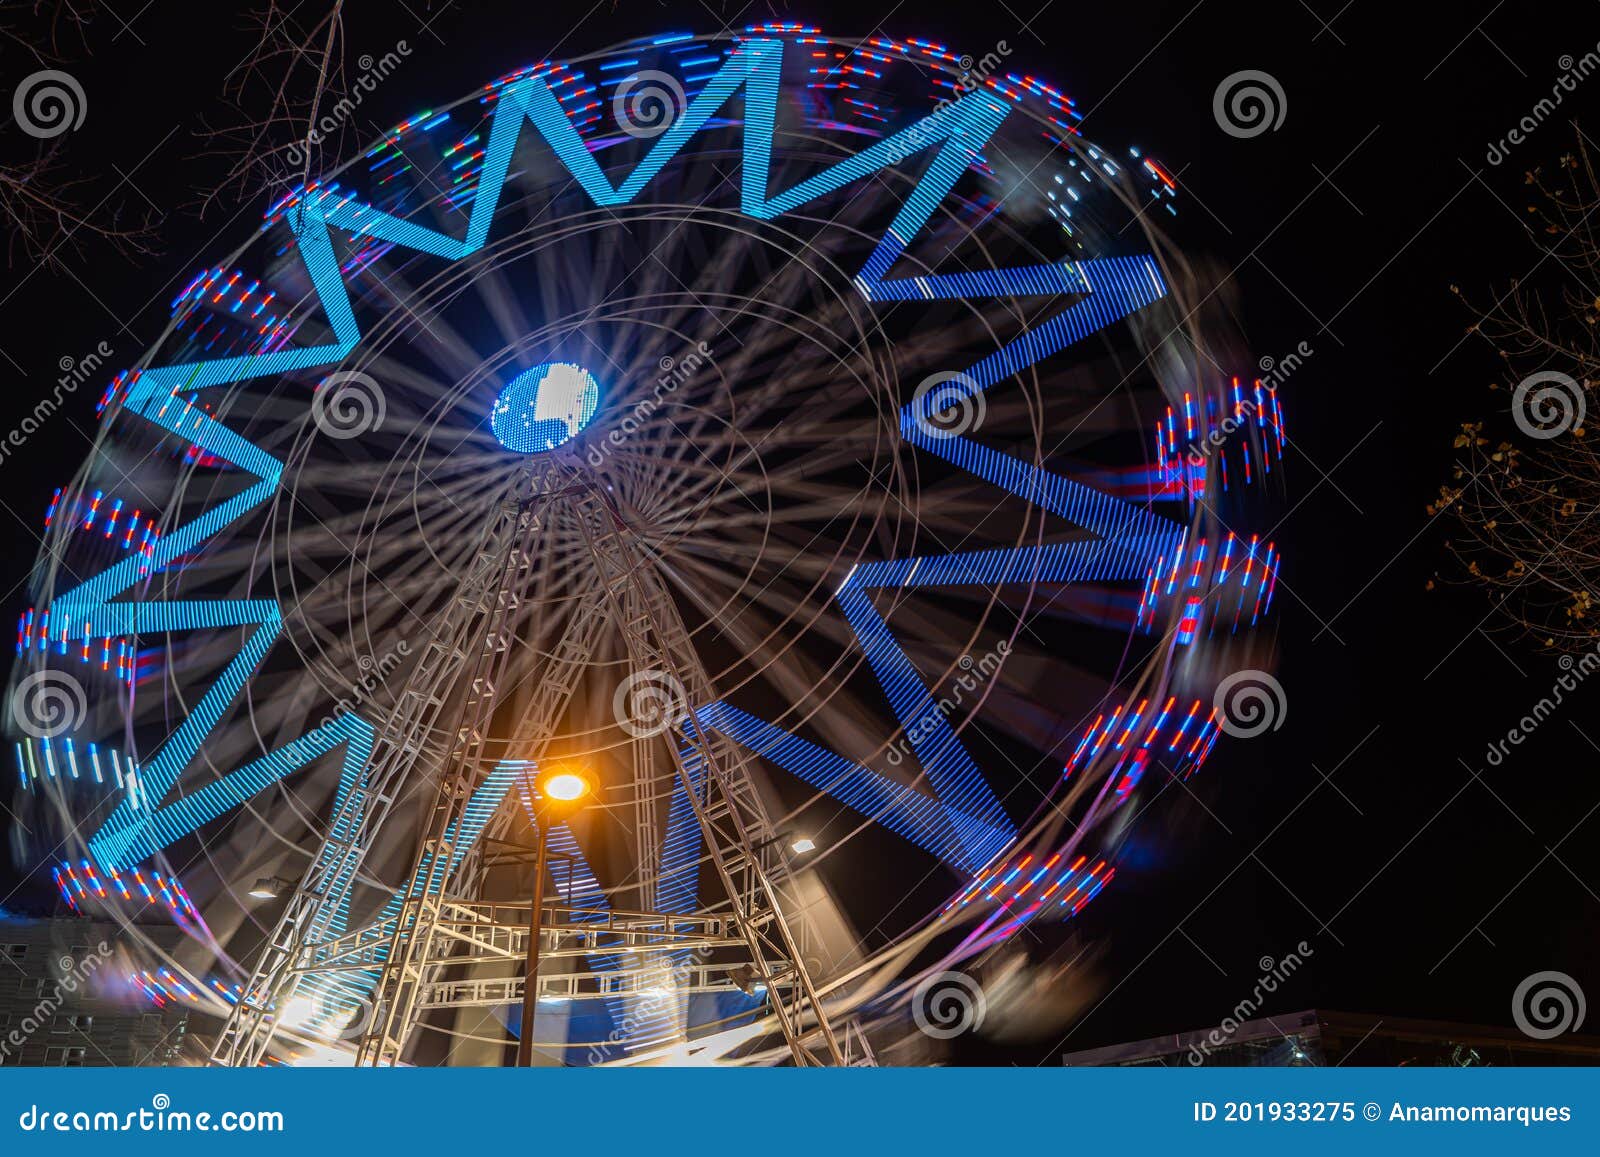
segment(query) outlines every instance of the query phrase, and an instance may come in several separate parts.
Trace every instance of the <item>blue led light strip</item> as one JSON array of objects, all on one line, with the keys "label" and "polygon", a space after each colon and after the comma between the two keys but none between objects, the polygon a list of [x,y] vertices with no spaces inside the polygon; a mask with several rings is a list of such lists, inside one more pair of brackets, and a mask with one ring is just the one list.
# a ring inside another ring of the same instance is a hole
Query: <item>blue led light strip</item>
[{"label": "blue led light strip", "polygon": [[998,826],[963,815],[949,800],[930,796],[757,718],[722,701],[694,711],[696,721],[707,730],[719,733],[816,787],[966,873],[974,873],[1013,839],[1014,830],[1002,814]]}]

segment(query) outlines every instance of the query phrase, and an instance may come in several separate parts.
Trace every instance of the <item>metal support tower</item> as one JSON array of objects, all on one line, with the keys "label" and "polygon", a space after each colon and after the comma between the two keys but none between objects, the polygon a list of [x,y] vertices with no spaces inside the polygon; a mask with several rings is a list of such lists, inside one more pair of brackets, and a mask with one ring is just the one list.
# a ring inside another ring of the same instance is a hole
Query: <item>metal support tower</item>
[{"label": "metal support tower", "polygon": [[[765,985],[773,1015],[797,1065],[844,1065],[844,1053],[805,963],[798,939],[779,903],[778,889],[761,857],[776,837],[743,752],[720,736],[710,736],[688,716],[674,721],[674,738],[680,733],[688,751],[675,742],[668,745],[700,826],[708,852],[730,904],[736,928],[748,946],[756,977]],[[580,528],[593,556],[600,586],[610,603],[635,672],[657,673],[681,693],[685,706],[715,702],[715,691],[696,655],[689,632],[650,559],[607,496],[591,490],[595,501],[579,505]]]},{"label": "metal support tower", "polygon": [[[400,1064],[418,1018],[432,1009],[516,1001],[525,987],[524,978],[448,980],[446,968],[516,957],[526,950],[528,906],[489,905],[455,898],[475,894],[483,877],[470,848],[452,847],[467,802],[492,765],[491,747],[535,764],[541,758],[607,625],[617,630],[635,672],[653,672],[682,690],[684,706],[715,701],[715,692],[651,557],[612,502],[576,469],[552,459],[519,478],[453,601],[381,730],[371,763],[344,795],[319,854],[281,917],[213,1053],[214,1064],[253,1065],[265,1058],[276,1028],[275,1011],[299,991],[325,992],[378,975],[371,997],[376,1013],[358,1051],[359,1064]],[[640,966],[617,973],[572,972],[538,979],[540,992],[636,997],[639,977],[657,976],[671,951],[701,946],[718,951],[688,968],[685,991],[728,991],[757,982],[764,986],[782,1044],[798,1065],[840,1064],[871,1055],[849,1022],[836,1032],[805,964],[800,937],[779,903],[787,870],[744,753],[728,740],[701,731],[685,713],[662,738],[633,743],[637,875],[631,883],[642,903],[623,929],[614,913],[598,928],[598,913],[549,912],[543,956],[556,958],[599,932],[619,934],[622,953]],[[539,557],[537,545],[547,514],[580,535],[595,566],[596,589],[574,602],[561,640],[539,672],[531,701],[515,722],[509,744],[491,740],[491,723],[510,690],[502,685],[521,603]],[[662,827],[654,764],[662,740],[687,793],[726,901],[712,936],[699,931],[696,917],[654,913]],[[397,913],[335,937],[334,913],[347,916],[352,882],[402,788],[437,784]],[[439,734],[447,704],[459,722],[442,748],[427,749],[427,737]],[[503,811],[490,826],[498,832],[508,821]]]},{"label": "metal support tower", "polygon": [[[488,600],[489,628],[476,666],[481,673],[470,683],[455,741],[439,780],[438,798],[424,829],[407,892],[395,923],[374,997],[377,1013],[372,1030],[360,1041],[357,1065],[395,1065],[401,1061],[419,1012],[418,1001],[434,967],[432,943],[438,933],[443,903],[472,849],[451,847],[451,833],[462,831],[463,810],[493,762],[485,756],[494,715],[502,700],[497,687],[503,680],[506,655],[516,640],[506,623],[513,619],[535,558],[533,546],[542,509],[555,498],[570,491],[560,487],[559,472],[550,468],[535,481],[535,495],[523,506],[524,534],[508,555],[500,584]],[[519,757],[537,764],[598,642],[599,616],[585,613],[581,602],[561,641],[539,676],[536,698],[524,714],[521,727],[533,735],[533,745],[519,751]]]},{"label": "metal support tower", "polygon": [[457,594],[439,620],[378,733],[370,761],[342,796],[317,855],[274,926],[238,1004],[233,1008],[213,1050],[211,1063],[230,1066],[256,1066],[266,1058],[276,1026],[275,1009],[286,1004],[305,975],[297,968],[327,934],[336,915],[347,910],[351,890],[368,847],[418,766],[428,767],[436,757],[427,748],[465,669],[493,645],[494,624],[508,610],[496,595],[518,547],[538,525],[521,490],[529,485],[528,475],[519,472],[486,532],[469,573],[458,583]]}]

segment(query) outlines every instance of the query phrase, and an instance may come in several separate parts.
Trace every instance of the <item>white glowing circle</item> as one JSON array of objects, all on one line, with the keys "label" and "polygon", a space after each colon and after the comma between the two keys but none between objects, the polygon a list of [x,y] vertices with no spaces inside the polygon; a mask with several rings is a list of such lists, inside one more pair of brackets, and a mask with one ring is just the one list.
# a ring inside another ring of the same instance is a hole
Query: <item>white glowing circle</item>
[{"label": "white glowing circle", "polygon": [[599,387],[595,378],[583,367],[569,363],[544,363],[519,374],[498,396],[491,412],[491,429],[500,443],[510,450],[527,454],[546,452],[575,437],[592,419],[598,405]]}]

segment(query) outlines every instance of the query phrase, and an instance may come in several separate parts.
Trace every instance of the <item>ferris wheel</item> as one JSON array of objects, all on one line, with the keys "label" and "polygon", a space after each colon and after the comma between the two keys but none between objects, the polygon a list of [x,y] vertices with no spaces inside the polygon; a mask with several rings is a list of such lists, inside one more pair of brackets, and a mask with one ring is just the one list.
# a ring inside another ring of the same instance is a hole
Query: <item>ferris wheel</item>
[{"label": "ferris wheel", "polygon": [[1204,764],[1226,725],[1217,690],[1262,665],[1279,554],[1259,533],[1285,443],[1276,390],[1223,368],[1204,295],[1162,230],[1176,212],[1176,182],[1155,159],[1086,142],[1072,100],[1044,80],[919,39],[837,39],[795,23],[718,36],[671,34],[524,68],[395,126],[349,164],[272,197],[256,235],[184,287],[161,343],[105,389],[96,449],[53,501],[11,692],[19,796],[60,834],[20,851],[47,868],[73,909],[116,912],[135,931],[151,903],[190,932],[184,947],[130,973],[137,991],[215,1014],[215,1062],[499,1063],[535,1052],[560,1063],[867,1063],[939,1037],[910,1027],[924,980],[1029,928],[1061,927],[1110,882],[1133,799]]}]

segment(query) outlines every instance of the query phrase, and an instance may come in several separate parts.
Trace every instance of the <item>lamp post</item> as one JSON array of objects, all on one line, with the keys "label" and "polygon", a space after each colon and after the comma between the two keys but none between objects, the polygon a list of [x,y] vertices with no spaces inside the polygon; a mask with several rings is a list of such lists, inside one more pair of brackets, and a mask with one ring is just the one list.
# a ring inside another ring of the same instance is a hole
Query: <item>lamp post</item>
[{"label": "lamp post", "polygon": [[809,836],[791,829],[785,829],[753,845],[751,851],[757,853],[781,841],[787,841],[791,853],[795,855],[803,855],[814,851],[816,847],[814,840]]},{"label": "lamp post", "polygon": [[247,893],[251,898],[262,900],[270,900],[280,898],[294,886],[292,882],[275,876],[259,878]]},{"label": "lamp post", "polygon": [[537,845],[528,941],[525,960],[525,980],[517,1061],[517,1067],[532,1067],[534,1025],[537,999],[537,977],[539,965],[544,882],[548,859],[548,827],[553,809],[572,810],[590,791],[589,780],[572,770],[560,770],[545,777],[534,791],[534,820]]}]

